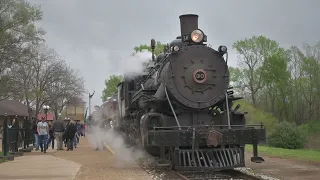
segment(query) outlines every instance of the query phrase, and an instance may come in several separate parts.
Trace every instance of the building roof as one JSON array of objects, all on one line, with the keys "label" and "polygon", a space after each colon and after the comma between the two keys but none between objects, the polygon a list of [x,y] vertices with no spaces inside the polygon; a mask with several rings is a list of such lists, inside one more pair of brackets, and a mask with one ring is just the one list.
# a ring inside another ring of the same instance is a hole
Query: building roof
[{"label": "building roof", "polygon": [[2,116],[6,114],[9,116],[13,116],[17,115],[18,116],[23,116],[25,117],[29,116],[28,108],[27,105],[23,104],[18,101],[14,100],[2,100],[4,101],[0,101],[0,116]]},{"label": "building roof", "polygon": [[[53,121],[54,119],[54,114],[50,113],[47,113],[47,120],[49,121]],[[37,118],[39,119],[37,120],[41,120],[42,117],[46,117],[46,114],[38,114]]]},{"label": "building roof", "polygon": [[75,98],[68,100],[67,104],[85,104],[85,102],[80,98]]}]

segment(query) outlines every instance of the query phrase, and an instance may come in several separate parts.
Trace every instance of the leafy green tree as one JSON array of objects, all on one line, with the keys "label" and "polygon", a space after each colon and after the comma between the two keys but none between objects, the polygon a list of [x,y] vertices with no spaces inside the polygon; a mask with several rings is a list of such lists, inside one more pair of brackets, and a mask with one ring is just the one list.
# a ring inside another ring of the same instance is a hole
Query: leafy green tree
[{"label": "leafy green tree", "polygon": [[[287,59],[286,54],[284,49],[279,49],[279,50],[265,59],[262,66],[261,71],[262,82],[264,85],[265,93],[269,96],[266,96],[265,103],[271,105],[271,111],[274,115],[276,112],[276,107],[280,107],[284,109],[286,115],[287,113],[287,107],[285,102],[287,98],[286,93],[287,95],[290,77],[290,73],[287,69],[288,65],[287,64]],[[287,115],[281,118],[288,120],[287,119]]]},{"label": "leafy green tree", "polygon": [[30,46],[34,44],[38,43],[43,40],[42,36],[45,32],[40,28],[39,28],[34,24],[42,18],[42,13],[39,7],[35,6],[30,3],[26,1],[16,0],[0,0],[0,67],[0,88],[1,86],[0,98],[7,98],[11,96],[17,96],[15,91],[19,91],[14,89],[15,83],[10,81],[11,78],[7,79],[8,77],[13,75],[7,73],[12,66],[17,63],[24,63],[28,62],[23,56],[28,53]]},{"label": "leafy green tree", "polygon": [[302,64],[301,69],[302,69],[304,73],[303,72],[304,85],[302,86],[303,96],[308,108],[308,115],[307,119],[311,120],[317,110],[319,114],[319,112],[320,90],[320,62],[317,58],[313,56],[306,57],[302,60]]},{"label": "leafy green tree", "polygon": [[5,59],[8,66],[11,62],[15,60],[20,60],[19,56],[23,55],[27,51],[30,44],[38,43],[42,39],[42,35],[44,35],[44,31],[34,24],[42,19],[42,12],[38,6],[30,5],[32,4],[26,1],[16,0],[0,0],[0,10],[1,14],[0,19],[0,51],[2,52],[0,55],[1,65],[3,65]]},{"label": "leafy green tree", "polygon": [[245,96],[245,94],[243,93],[245,89],[244,73],[243,73],[242,69],[241,69],[237,67],[231,67],[230,65],[229,69],[230,85],[228,86],[232,86],[236,93],[242,96]]},{"label": "leafy green tree", "polygon": [[240,56],[238,60],[239,65],[242,69],[245,79],[245,86],[248,87],[253,105],[257,105],[257,94],[263,86],[262,81],[261,71],[261,67],[265,59],[275,52],[279,51],[279,44],[275,41],[268,38],[264,36],[260,35],[261,36],[252,36],[251,38],[247,38],[243,40],[236,41],[233,45],[233,47]]},{"label": "leafy green tree", "polygon": [[105,87],[103,91],[102,90],[102,95],[101,99],[104,101],[106,101],[108,97],[109,97],[113,94],[117,92],[117,85],[122,81],[123,77],[124,76],[118,75],[112,75],[107,79],[105,81]]}]

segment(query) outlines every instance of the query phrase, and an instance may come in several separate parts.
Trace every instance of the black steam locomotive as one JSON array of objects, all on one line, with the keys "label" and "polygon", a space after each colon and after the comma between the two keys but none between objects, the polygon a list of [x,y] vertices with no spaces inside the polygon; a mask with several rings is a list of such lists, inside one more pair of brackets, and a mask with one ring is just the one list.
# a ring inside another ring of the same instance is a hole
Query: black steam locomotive
[{"label": "black steam locomotive", "polygon": [[227,61],[227,50],[226,46],[220,46],[217,51],[206,45],[207,36],[198,27],[198,15],[188,14],[180,16],[181,35],[171,42],[165,51],[154,58],[155,40],[151,39],[152,55],[152,65],[146,68],[146,73],[138,76],[125,76],[123,82],[118,85],[118,101],[119,120],[114,123],[116,129],[124,133],[127,141],[133,145],[141,145],[150,155],[158,157],[158,166],[168,166],[174,169],[195,169],[222,170],[245,166],[244,155],[245,144],[253,144],[254,150],[252,161],[257,163],[265,161],[257,155],[257,143],[265,141],[266,137],[264,125],[246,125],[244,113],[238,112],[239,105],[232,109],[234,101],[243,98],[234,96],[229,84],[229,75]]}]

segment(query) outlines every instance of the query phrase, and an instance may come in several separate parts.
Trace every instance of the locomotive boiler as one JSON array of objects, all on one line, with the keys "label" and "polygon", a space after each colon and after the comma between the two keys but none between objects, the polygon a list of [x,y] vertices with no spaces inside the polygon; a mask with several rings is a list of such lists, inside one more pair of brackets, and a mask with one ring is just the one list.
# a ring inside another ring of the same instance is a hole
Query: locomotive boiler
[{"label": "locomotive boiler", "polygon": [[246,125],[245,114],[238,111],[240,105],[233,107],[233,102],[242,98],[234,96],[232,89],[229,85],[229,74],[227,62],[227,47],[221,46],[216,50],[206,45],[207,37],[203,31],[198,28],[198,15],[188,14],[179,16],[181,32],[179,36],[169,44],[166,50],[155,58],[154,54],[155,40],[151,39],[152,59],[144,73],[137,76],[124,76],[124,80],[118,85],[117,100],[118,104],[119,120],[115,128],[124,134],[127,143],[143,147],[150,155],[158,157],[158,166],[168,166],[174,169],[195,169],[222,170],[245,166],[244,155],[245,144],[253,144],[254,150],[252,161],[258,163],[264,161],[262,157],[258,157],[257,144],[266,140],[266,133],[263,124],[255,125]]}]

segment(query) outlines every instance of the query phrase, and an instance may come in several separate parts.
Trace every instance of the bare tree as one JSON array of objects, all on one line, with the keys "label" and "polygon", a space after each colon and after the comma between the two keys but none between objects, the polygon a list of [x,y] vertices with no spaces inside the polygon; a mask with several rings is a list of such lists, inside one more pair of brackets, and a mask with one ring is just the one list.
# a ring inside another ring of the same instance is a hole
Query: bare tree
[{"label": "bare tree", "polygon": [[66,66],[62,71],[62,76],[61,76],[59,81],[53,83],[48,92],[47,93],[49,104],[53,111],[55,115],[55,117],[58,117],[58,114],[61,112],[68,101],[74,98],[78,98],[82,96],[82,95],[85,91],[83,77],[79,76],[78,72],[70,67]]},{"label": "bare tree", "polygon": [[[56,116],[63,109],[65,102],[72,98],[81,96],[84,91],[84,82],[76,70],[68,66],[64,60],[60,58],[54,50],[47,47],[43,42],[42,36],[45,34],[44,30],[34,24],[42,18],[42,13],[39,7],[32,5],[28,1],[14,0],[0,0],[0,100],[9,98],[17,100],[24,103],[31,109],[35,109],[35,113],[38,114],[44,104],[50,105]],[[28,114],[32,115],[31,110]]]},{"label": "bare tree", "polygon": [[19,93],[24,99],[29,108],[35,108],[35,112],[38,113],[43,105],[49,101],[49,97],[47,92],[50,90],[52,84],[59,81],[63,75],[63,71],[65,66],[65,62],[59,58],[55,51],[52,49],[47,48],[44,44],[40,44],[31,47],[29,52],[23,57],[24,63],[19,63],[12,66],[12,75],[17,89],[21,89]]}]

